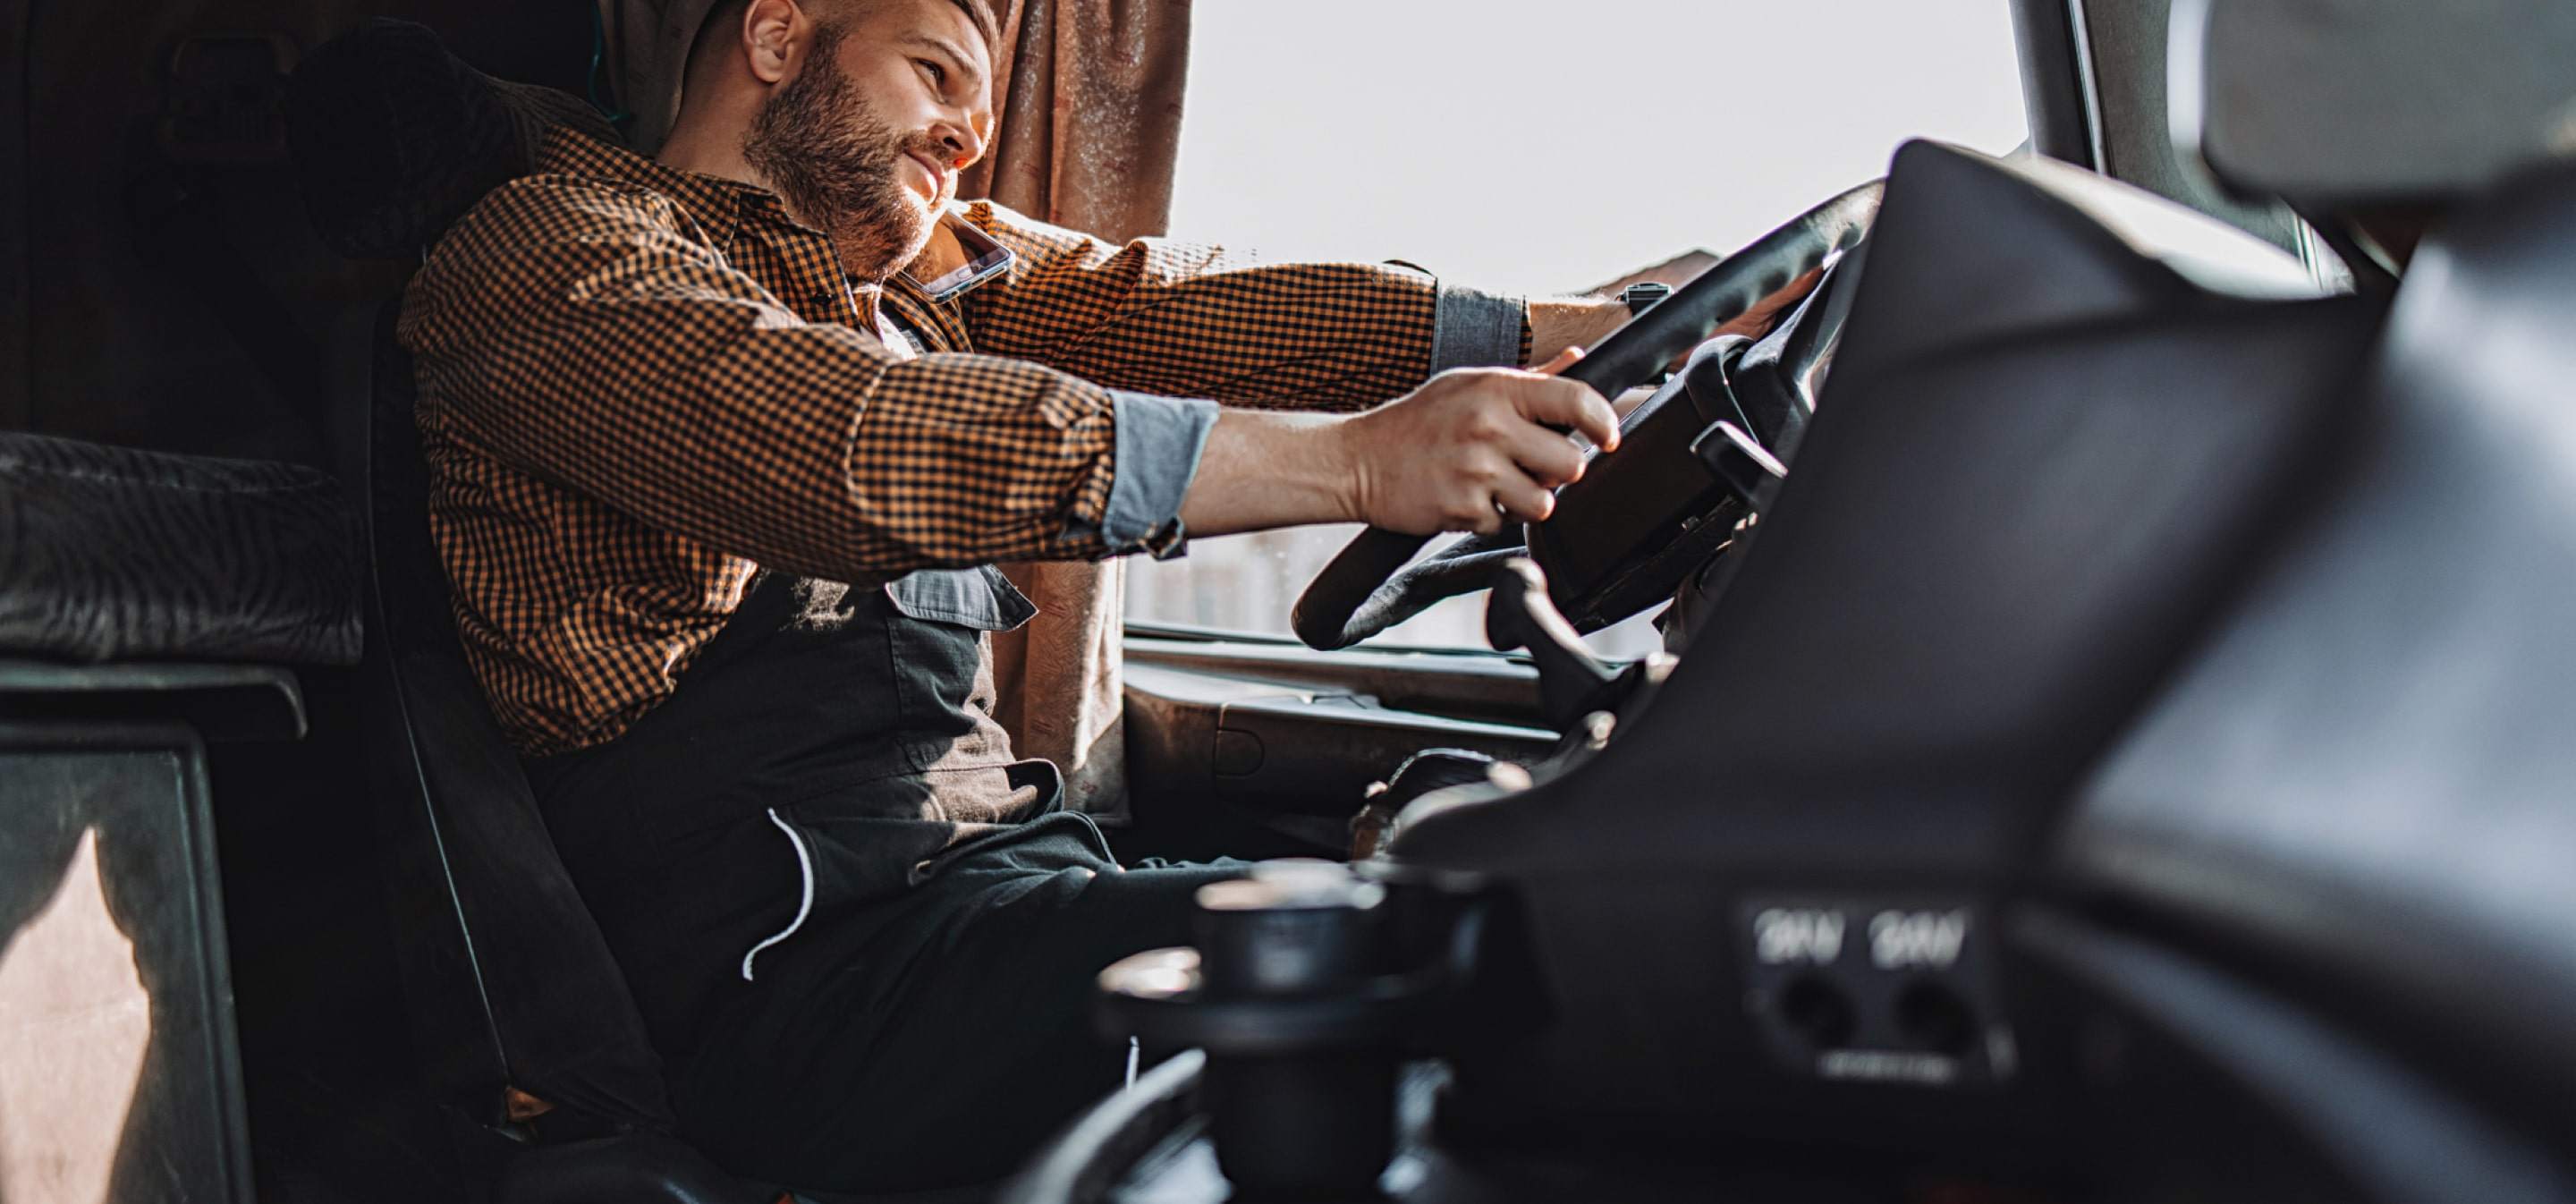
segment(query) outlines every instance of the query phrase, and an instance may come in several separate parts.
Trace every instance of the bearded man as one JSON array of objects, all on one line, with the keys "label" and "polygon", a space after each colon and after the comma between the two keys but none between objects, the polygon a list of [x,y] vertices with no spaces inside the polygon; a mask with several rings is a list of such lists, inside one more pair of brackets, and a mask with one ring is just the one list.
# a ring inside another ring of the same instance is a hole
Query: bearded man
[{"label": "bearded man", "polygon": [[996,1179],[1120,1073],[1123,1055],[1086,1031],[1091,977],[1123,954],[1186,941],[1191,893],[1226,866],[1120,866],[1088,817],[1062,810],[1054,767],[1018,757],[992,718],[987,636],[1032,614],[994,561],[1178,553],[1185,537],[1354,520],[1417,534],[1542,518],[1583,459],[1560,429],[1616,444],[1612,409],[1586,386],[1499,365],[1554,358],[1625,320],[1616,301],[1528,302],[1458,288],[1401,265],[1255,265],[1213,249],[1146,240],[1118,247],[952,194],[990,135],[993,19],[978,0],[681,0],[684,83],[638,79],[628,95],[678,94],[677,116],[653,159],[557,129],[535,175],[498,188],[447,234],[409,286],[398,336],[416,358],[432,517],[470,664],[528,770],[561,853],[621,965],[664,1063],[684,1135],[736,1172],[801,1188],[892,1191]]}]

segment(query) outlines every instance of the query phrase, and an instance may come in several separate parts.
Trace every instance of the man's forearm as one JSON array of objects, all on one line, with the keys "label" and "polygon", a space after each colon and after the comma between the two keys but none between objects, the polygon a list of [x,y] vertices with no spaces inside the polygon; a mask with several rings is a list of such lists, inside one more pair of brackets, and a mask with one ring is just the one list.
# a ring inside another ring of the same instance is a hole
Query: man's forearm
[{"label": "man's forearm", "polygon": [[1573,429],[1603,448],[1617,447],[1616,419],[1605,401],[1581,383],[1511,369],[1453,369],[1397,401],[1354,416],[1232,411],[1219,413],[1180,508],[1185,528],[1203,536],[1316,523],[1357,520],[1408,533],[1498,529],[1505,521],[1540,521],[1553,509],[1551,490],[1582,475],[1584,455],[1563,432]]},{"label": "man's forearm", "polygon": [[1569,347],[1590,348],[1626,322],[1630,312],[1623,301],[1592,298],[1533,299],[1528,303],[1531,364],[1545,363]]},{"label": "man's forearm", "polygon": [[1180,512],[1185,527],[1193,536],[1212,536],[1318,523],[1358,521],[1352,490],[1354,467],[1340,428],[1345,420],[1334,415],[1229,409],[1222,412],[1211,430]]},{"label": "man's forearm", "polygon": [[[1592,348],[1630,320],[1630,310],[1623,300],[1582,297],[1531,300],[1528,305],[1532,364],[1544,363],[1569,347]],[[1813,289],[1822,272],[1813,268],[1718,327],[1710,336],[1734,335],[1757,339],[1769,331],[1777,320]]]}]

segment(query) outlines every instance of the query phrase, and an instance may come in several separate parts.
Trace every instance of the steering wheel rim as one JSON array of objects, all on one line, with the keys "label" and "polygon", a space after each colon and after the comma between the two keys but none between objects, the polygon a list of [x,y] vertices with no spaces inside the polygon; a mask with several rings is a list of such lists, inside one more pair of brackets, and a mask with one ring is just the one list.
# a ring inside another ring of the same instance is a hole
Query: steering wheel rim
[{"label": "steering wheel rim", "polygon": [[[1611,398],[1648,379],[1763,298],[1859,239],[1876,213],[1881,183],[1873,180],[1821,202],[1730,255],[1608,336],[1562,374]],[[1431,537],[1370,528],[1353,537],[1311,580],[1292,608],[1291,629],[1307,646],[1326,651],[1348,647],[1416,614],[1434,600],[1468,591],[1454,588],[1463,572],[1485,576],[1486,561],[1498,561],[1526,542],[1526,528],[1466,539],[1419,565],[1405,566]]]}]

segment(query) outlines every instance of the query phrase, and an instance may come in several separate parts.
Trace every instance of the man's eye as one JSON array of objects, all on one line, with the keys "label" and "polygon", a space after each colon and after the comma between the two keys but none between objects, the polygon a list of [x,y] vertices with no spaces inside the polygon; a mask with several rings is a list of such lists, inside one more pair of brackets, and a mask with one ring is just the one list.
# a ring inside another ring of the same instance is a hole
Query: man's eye
[{"label": "man's eye", "polygon": [[934,61],[930,60],[915,60],[926,71],[935,86],[944,86],[947,74],[943,67]]}]

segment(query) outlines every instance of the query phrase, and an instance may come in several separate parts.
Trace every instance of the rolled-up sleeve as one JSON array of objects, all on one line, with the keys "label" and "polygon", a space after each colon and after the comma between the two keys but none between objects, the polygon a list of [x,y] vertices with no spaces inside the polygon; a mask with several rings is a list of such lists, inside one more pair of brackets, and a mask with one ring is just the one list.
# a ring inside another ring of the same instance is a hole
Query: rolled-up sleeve
[{"label": "rolled-up sleeve", "polygon": [[1099,533],[1111,553],[1145,550],[1159,559],[1180,554],[1187,535],[1178,516],[1219,411],[1213,402],[1129,392],[1116,392],[1115,472]]},{"label": "rolled-up sleeve", "polygon": [[1439,288],[1435,306],[1430,357],[1432,373],[1459,367],[1492,366],[1517,366],[1527,361],[1530,340],[1526,299],[1443,283]]}]

